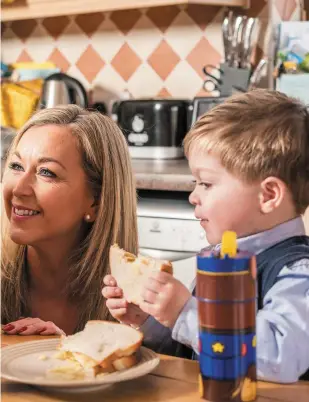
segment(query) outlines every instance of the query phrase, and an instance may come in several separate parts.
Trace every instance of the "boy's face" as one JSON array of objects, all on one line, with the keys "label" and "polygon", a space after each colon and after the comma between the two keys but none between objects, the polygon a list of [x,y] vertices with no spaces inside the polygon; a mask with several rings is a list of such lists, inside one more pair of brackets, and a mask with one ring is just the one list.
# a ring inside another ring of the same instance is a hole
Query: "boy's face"
[{"label": "boy's face", "polygon": [[189,165],[196,182],[196,186],[189,198],[190,203],[195,206],[195,217],[201,221],[201,226],[204,228],[208,242],[213,245],[221,242],[223,232],[227,230],[235,231],[238,237],[241,237],[258,232],[258,221],[261,216],[259,200],[260,188],[259,183],[253,184],[246,184],[235,176],[227,171],[221,164],[219,158],[214,155],[203,152],[197,152],[193,149],[189,157]]}]

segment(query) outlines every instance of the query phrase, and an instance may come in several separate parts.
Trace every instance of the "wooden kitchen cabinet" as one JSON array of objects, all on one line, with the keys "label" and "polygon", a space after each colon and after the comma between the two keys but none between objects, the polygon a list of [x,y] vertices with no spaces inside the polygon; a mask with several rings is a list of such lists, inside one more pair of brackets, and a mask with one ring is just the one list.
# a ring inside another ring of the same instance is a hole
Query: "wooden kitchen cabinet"
[{"label": "wooden kitchen cabinet", "polygon": [[172,5],[189,4],[212,5],[238,7],[248,7],[251,0],[16,0],[10,5],[2,5],[2,21],[9,21],[29,19],[55,16],[83,14],[108,11],[148,7]]}]

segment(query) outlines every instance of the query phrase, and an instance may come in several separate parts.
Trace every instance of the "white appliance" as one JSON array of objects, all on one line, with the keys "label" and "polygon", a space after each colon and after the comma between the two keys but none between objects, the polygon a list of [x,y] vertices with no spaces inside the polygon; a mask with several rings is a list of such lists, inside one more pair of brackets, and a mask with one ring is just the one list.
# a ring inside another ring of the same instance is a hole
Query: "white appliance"
[{"label": "white appliance", "polygon": [[194,217],[194,209],[187,199],[189,194],[162,192],[149,191],[146,196],[143,195],[139,197],[137,213],[138,217],[139,250],[140,254],[162,259],[170,260],[173,264],[174,272],[174,276],[188,287],[190,287],[196,275],[196,254],[203,248],[209,245],[206,239],[204,230],[200,225],[199,221]]}]

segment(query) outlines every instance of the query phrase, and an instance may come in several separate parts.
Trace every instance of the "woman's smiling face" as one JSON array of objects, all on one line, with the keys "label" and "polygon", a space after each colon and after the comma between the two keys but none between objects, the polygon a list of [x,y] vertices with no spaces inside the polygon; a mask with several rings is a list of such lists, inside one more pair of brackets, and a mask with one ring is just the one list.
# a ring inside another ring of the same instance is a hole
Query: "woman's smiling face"
[{"label": "woman's smiling face", "polygon": [[13,241],[19,244],[34,245],[61,239],[70,242],[77,238],[81,232],[85,215],[91,211],[93,200],[82,165],[81,155],[76,140],[70,131],[69,127],[52,125],[32,127],[23,134],[11,158],[3,179],[4,185],[4,200],[6,213],[10,222],[10,235]]}]

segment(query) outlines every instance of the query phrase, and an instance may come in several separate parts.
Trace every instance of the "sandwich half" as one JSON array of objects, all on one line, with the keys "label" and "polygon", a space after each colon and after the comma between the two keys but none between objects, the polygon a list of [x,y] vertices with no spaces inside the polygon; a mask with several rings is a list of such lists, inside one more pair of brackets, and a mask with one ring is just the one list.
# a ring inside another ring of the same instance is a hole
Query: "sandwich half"
[{"label": "sandwich half", "polygon": [[152,272],[163,271],[173,275],[173,268],[171,262],[165,260],[161,260],[143,256],[136,256],[120,248],[115,244],[110,249],[110,259],[109,257],[111,274],[115,279],[118,285],[123,291],[124,296],[128,302],[138,305],[143,301],[142,292],[144,285]]},{"label": "sandwich half", "polygon": [[109,373],[129,368],[137,363],[136,352],[141,346],[143,338],[143,334],[137,330],[129,326],[115,322],[99,321],[88,321],[83,331],[70,336],[62,337],[57,356],[60,360],[65,360],[79,364],[85,372],[95,375],[102,373]]}]

